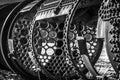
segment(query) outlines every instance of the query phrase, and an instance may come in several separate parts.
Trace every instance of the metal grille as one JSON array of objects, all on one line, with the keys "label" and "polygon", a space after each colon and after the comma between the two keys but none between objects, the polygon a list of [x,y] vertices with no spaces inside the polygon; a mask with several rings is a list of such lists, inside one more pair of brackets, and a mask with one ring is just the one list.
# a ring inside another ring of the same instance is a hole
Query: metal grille
[{"label": "metal grille", "polygon": [[28,53],[32,50],[28,47],[30,46],[29,41],[29,34],[30,24],[30,20],[25,18],[20,18],[15,22],[12,35],[13,37],[14,52],[16,58],[17,58],[18,63],[26,69],[29,70],[29,69],[32,70],[35,65],[34,64],[31,59],[31,55]]},{"label": "metal grille", "polygon": [[35,52],[35,55],[36,53],[38,60],[39,58],[39,64],[40,62],[42,66],[44,66],[47,71],[53,75],[56,76],[58,75],[62,77],[72,76],[75,75],[74,69],[72,65],[67,64],[66,57],[66,53],[64,51],[64,47],[66,44],[64,43],[63,36],[64,22],[59,23],[55,22],[50,22],[43,20],[41,21],[36,21],[33,31],[33,44]]}]

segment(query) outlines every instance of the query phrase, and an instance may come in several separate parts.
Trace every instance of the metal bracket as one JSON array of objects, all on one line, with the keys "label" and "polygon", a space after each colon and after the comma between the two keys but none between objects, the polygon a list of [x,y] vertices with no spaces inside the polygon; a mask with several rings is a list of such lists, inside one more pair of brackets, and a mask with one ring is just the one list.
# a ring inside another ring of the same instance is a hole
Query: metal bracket
[{"label": "metal bracket", "polygon": [[14,59],[16,59],[14,54],[14,50],[13,41],[12,39],[8,39],[8,43],[9,51],[11,53],[8,53],[8,57]]}]

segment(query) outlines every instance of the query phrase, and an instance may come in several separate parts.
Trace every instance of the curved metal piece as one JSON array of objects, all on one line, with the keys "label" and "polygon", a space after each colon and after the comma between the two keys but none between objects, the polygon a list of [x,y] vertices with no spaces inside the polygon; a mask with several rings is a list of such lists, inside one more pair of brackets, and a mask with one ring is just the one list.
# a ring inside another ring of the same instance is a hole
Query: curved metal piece
[{"label": "curved metal piece", "polygon": [[81,55],[85,64],[86,68],[92,73],[92,75],[96,76],[94,77],[98,76],[98,74],[96,70],[91,63],[89,57],[86,55]]},{"label": "curved metal piece", "polygon": [[[1,32],[2,26],[3,24],[5,19],[10,12],[18,3],[15,4],[10,5],[6,5],[2,10],[1,8],[0,13],[3,15],[0,15],[0,19],[1,17],[0,22],[0,27],[1,25],[0,30]],[[0,66],[1,64],[0,68],[3,69],[7,69],[8,67],[5,63],[1,53],[0,54],[1,58],[0,59]],[[7,11],[5,14],[6,9]],[[8,8],[9,8],[9,9],[8,10]]]},{"label": "curved metal piece", "polygon": [[96,37],[99,38],[105,38],[105,32],[106,28],[105,25],[106,27],[106,22],[103,22],[101,18],[98,18],[97,28],[96,31],[97,29],[96,33]]},{"label": "curved metal piece", "polygon": [[[9,48],[10,44],[9,43],[11,42],[9,38],[9,36],[11,36],[10,32],[9,34],[12,25],[13,28],[13,23],[16,17],[20,13],[21,9],[22,9],[27,5],[32,2],[34,1],[32,0],[28,0],[23,2],[22,2],[17,5],[9,14],[6,19],[2,27],[1,34],[0,35],[1,39],[0,37],[1,41],[0,39],[1,43],[0,41],[1,46],[0,44],[1,48],[1,52],[3,53],[1,53],[4,59],[4,60],[9,68],[13,71],[18,73],[22,75],[24,77],[28,79],[28,75],[32,80],[33,76],[34,75],[30,75],[32,74],[26,71],[24,70],[26,69],[20,66],[23,66],[17,63],[19,62],[16,58],[15,60],[9,57],[8,54],[10,53],[10,49],[9,51],[10,47],[12,49],[10,46]],[[34,78],[35,80],[35,77]]]},{"label": "curved metal piece", "polygon": [[[76,18],[78,19],[76,21],[75,18],[78,17],[79,13],[80,9],[78,12],[76,7],[76,9],[70,20],[68,31],[68,40],[67,38],[68,44],[68,50],[70,54],[70,57],[74,65],[77,69],[80,74],[83,73],[84,73],[84,76],[82,75],[84,78],[89,79],[86,76],[87,71],[87,67],[94,75],[95,73],[95,76],[99,74],[97,72],[94,67],[94,66],[98,59],[102,50],[103,44],[103,39],[98,39],[96,38],[96,34],[93,34],[97,32],[95,30],[96,28],[96,24],[93,24],[98,22],[95,20],[96,21],[91,24],[87,25],[87,22],[90,22],[87,20],[90,20],[90,18],[89,14],[87,14],[87,11],[91,10],[89,9],[87,10],[85,14],[80,16],[81,19]],[[79,42],[79,38],[80,39],[84,38],[83,39],[85,38],[87,40],[84,42]],[[75,33],[73,38],[70,37],[72,37],[72,33]],[[81,63],[85,63],[86,66],[83,66],[85,65]],[[81,52],[82,50],[83,52],[83,53]],[[78,15],[76,15],[77,13]],[[87,17],[85,16],[87,15]],[[72,30],[73,28],[74,30]],[[75,26],[75,29],[74,28]],[[83,48],[80,48],[81,47]]]},{"label": "curved metal piece", "polygon": [[[64,0],[61,5],[62,5],[61,9],[59,13],[60,14],[54,14],[54,10],[56,7],[57,2],[53,0],[52,0],[51,3],[46,3],[47,1],[44,3],[43,4],[36,14],[34,23],[32,29],[31,27],[32,37],[32,42],[33,49],[35,56],[35,57],[41,69],[43,74],[44,74],[49,78],[56,80],[64,80],[68,78],[78,79],[78,76],[75,71],[74,69],[75,69],[73,65],[69,63],[68,64],[67,54],[65,48],[66,43],[63,41],[66,40],[64,33],[64,28],[66,28],[65,24],[68,19],[67,20],[67,16],[69,16],[69,12],[74,9],[74,5],[72,4],[76,4],[75,1],[71,0]],[[47,7],[50,6],[49,8]],[[75,77],[76,75],[77,77]]]},{"label": "curved metal piece", "polygon": [[[80,52],[86,67],[87,67],[87,68],[93,75],[95,77],[99,75],[94,67],[94,66],[91,61],[88,55],[88,53],[86,45],[86,40],[78,40],[79,48]],[[99,43],[103,45],[103,39],[99,39]]]},{"label": "curved metal piece", "polygon": [[119,55],[120,51],[119,40],[120,31],[119,33],[120,18],[119,20],[120,12],[120,6],[117,5],[120,5],[119,1],[117,0],[103,0],[103,1],[102,3],[98,14],[101,19],[101,22],[104,22],[102,23],[106,25],[102,25],[106,28],[104,28],[105,32],[106,46],[108,56],[113,67],[116,73],[119,75],[120,67],[120,59]]},{"label": "curved metal piece", "polygon": [[87,69],[95,76],[99,75],[98,74],[97,71],[96,71],[91,63],[90,59],[89,58],[86,44],[86,40],[82,39],[83,40],[78,40],[79,49],[81,54],[81,56],[84,62]]},{"label": "curved metal piece", "polygon": [[110,62],[112,65],[116,73],[119,74],[119,69],[118,71],[117,67],[119,63],[118,63],[113,60],[115,56],[115,54],[111,52],[111,50],[113,47],[113,45],[109,42],[112,38],[112,35],[110,34],[110,30],[112,30],[113,26],[108,22],[105,23],[107,24],[106,27],[107,28],[105,33],[106,37],[105,36],[106,48],[107,54],[109,58]]},{"label": "curved metal piece", "polygon": [[109,33],[110,31],[113,27],[110,23],[111,22],[105,21],[103,21],[100,17],[98,20],[99,24],[98,22],[97,36],[98,35],[97,37],[101,38],[105,38],[106,45],[105,43],[106,47],[107,54],[113,67],[118,74],[117,66],[118,64],[117,63],[113,61],[113,58],[116,56],[112,53],[111,52],[112,46],[109,41],[110,41],[110,40],[112,37],[113,36]]}]

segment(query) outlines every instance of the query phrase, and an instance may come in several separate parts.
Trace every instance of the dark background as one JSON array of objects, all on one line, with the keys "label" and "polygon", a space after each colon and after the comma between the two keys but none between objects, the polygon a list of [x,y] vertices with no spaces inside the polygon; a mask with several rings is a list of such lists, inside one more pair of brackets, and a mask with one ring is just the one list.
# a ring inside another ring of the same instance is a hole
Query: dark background
[{"label": "dark background", "polygon": [[24,0],[0,0],[0,5],[6,4],[10,4],[11,3],[23,1]]}]

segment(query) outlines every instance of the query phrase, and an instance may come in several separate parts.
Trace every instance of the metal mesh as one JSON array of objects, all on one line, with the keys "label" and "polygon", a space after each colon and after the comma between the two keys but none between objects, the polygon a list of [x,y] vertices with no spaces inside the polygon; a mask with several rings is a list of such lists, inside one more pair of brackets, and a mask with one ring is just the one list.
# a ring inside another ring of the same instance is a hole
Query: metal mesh
[{"label": "metal mesh", "polygon": [[33,45],[37,56],[38,56],[37,58],[39,59],[39,63],[41,63],[45,68],[48,72],[55,76],[58,75],[64,76],[68,76],[73,75],[74,71],[74,70],[73,66],[68,65],[66,59],[66,53],[64,51],[64,45],[66,45],[63,40],[63,35],[64,37],[63,33],[64,23],[50,22],[48,22],[43,20],[41,21],[36,21],[33,31]]},{"label": "metal mesh", "polygon": [[18,63],[26,69],[29,70],[30,69],[31,71],[34,66],[33,60],[32,62],[30,55],[31,56],[29,53],[31,51],[29,47],[30,43],[29,45],[29,34],[30,24],[30,20],[29,20],[25,18],[21,18],[17,19],[17,20],[14,25],[13,32],[12,34],[13,38],[14,52],[15,56],[17,59]]}]

